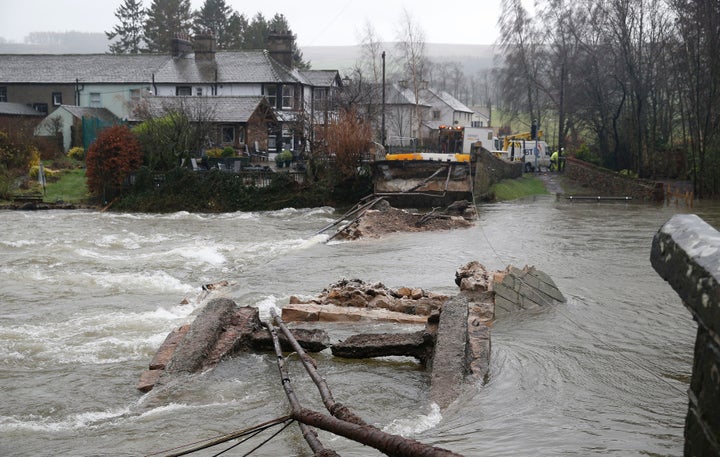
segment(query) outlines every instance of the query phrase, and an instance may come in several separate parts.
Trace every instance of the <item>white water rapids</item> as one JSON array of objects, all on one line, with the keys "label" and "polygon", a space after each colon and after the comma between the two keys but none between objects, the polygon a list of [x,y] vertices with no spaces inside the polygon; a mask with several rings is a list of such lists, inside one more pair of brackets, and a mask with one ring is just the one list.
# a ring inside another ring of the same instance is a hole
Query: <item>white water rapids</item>
[{"label": "white water rapids", "polygon": [[[568,299],[567,303],[498,320],[492,328],[492,362],[487,383],[470,387],[460,400],[442,412],[428,402],[428,373],[411,359],[339,360],[324,351],[316,359],[335,397],[368,421],[384,429],[469,456],[681,456],[696,324],[673,291],[648,264],[652,235],[676,212],[698,212],[718,227],[718,205],[693,209],[622,203],[572,203],[545,196],[508,203],[480,206],[476,227],[448,232],[394,234],[382,239],[324,243],[327,236],[313,234],[338,216],[331,208],[231,214],[121,214],[80,211],[0,211],[0,456],[70,455],[142,455],[245,428],[288,413],[288,408],[272,354],[242,354],[225,361],[213,371],[185,378],[144,395],[134,385],[169,331],[192,320],[200,304],[194,300],[203,284],[226,280],[232,285],[221,292],[242,306],[258,306],[264,319],[272,307],[282,308],[291,295],[316,296],[328,285],[344,277],[455,294],[454,269],[474,259],[492,269],[533,264],[550,275]],[[254,455],[312,455],[295,426],[291,426]],[[296,363],[290,367],[294,386],[309,407],[322,410],[315,388]],[[378,455],[369,448],[321,432],[320,440],[343,456]],[[333,338],[361,330],[384,330],[383,326],[344,325]],[[240,446],[224,455],[242,455],[250,449]],[[222,448],[195,455],[212,455]]]}]

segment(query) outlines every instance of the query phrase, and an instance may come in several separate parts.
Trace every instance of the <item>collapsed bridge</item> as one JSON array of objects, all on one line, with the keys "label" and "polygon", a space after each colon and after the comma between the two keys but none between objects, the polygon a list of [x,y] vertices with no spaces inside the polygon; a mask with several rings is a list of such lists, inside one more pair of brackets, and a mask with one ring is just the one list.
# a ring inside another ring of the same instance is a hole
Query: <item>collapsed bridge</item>
[{"label": "collapsed bridge", "polygon": [[[291,417],[299,421],[306,439],[314,435],[303,428],[311,425],[374,447],[391,455],[455,455],[446,450],[429,447],[415,441],[389,435],[358,419],[350,420],[334,417],[346,407],[327,406],[332,418],[303,408],[292,400],[292,389],[288,392],[289,378],[283,374],[285,359],[282,352],[297,352],[308,371],[317,370],[317,364],[305,352],[317,352],[329,349],[334,356],[352,359],[389,356],[407,356],[416,358],[430,373],[430,400],[444,409],[458,398],[465,386],[482,382],[488,377],[491,352],[490,327],[498,315],[547,306],[565,299],[549,277],[533,267],[513,268],[491,272],[478,262],[470,262],[455,271],[455,281],[461,291],[452,297],[415,288],[390,289],[380,283],[367,284],[359,280],[342,280],[326,289],[316,298],[306,301],[293,297],[282,310],[282,318],[273,312],[273,322],[261,322],[258,308],[237,306],[231,299],[212,298],[192,323],[170,332],[136,386],[142,393],[161,386],[179,374],[197,373],[211,369],[224,359],[245,352],[276,351],[283,384],[291,404]],[[328,332],[336,322],[388,322],[423,326],[414,332],[356,334],[330,346]],[[298,327],[303,321],[323,328],[303,329]],[[309,443],[312,449],[324,449],[318,442]],[[329,387],[319,385],[322,394],[329,395]],[[359,437],[372,437],[368,442]]]}]

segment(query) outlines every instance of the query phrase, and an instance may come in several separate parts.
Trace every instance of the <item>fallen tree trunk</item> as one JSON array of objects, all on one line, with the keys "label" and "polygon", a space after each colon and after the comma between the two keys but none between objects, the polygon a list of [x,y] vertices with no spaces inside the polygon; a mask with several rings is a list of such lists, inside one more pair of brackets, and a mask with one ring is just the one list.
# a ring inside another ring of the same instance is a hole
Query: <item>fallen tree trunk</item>
[{"label": "fallen tree trunk", "polygon": [[[278,365],[282,380],[282,384],[291,405],[291,416],[300,423],[316,427],[372,447],[388,455],[398,457],[428,457],[461,456],[450,451],[428,445],[396,435],[390,434],[365,423],[358,417],[345,408],[344,416],[350,417],[352,422],[323,414],[303,407],[299,403],[290,384],[289,375],[285,366],[285,359],[282,355],[276,331],[271,324],[267,325],[274,336],[275,350],[278,357]],[[314,367],[314,361],[307,356],[296,341],[293,346],[300,350],[299,354],[306,370],[320,390],[323,401],[333,409],[337,409],[340,404],[335,402],[329,389]],[[289,340],[294,339],[275,312],[271,310],[272,317]],[[310,446],[323,446],[316,441]],[[359,419],[359,424],[355,418]]]}]

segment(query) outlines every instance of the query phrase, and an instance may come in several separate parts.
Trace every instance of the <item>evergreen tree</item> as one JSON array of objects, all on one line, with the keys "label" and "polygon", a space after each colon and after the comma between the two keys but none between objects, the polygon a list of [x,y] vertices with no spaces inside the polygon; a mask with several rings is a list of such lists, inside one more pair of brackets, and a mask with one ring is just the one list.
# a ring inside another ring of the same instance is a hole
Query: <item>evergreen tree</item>
[{"label": "evergreen tree", "polygon": [[142,6],[142,0],[124,0],[124,3],[116,10],[115,15],[120,22],[111,32],[105,32],[108,40],[112,40],[118,37],[117,41],[109,45],[109,51],[114,54],[135,54],[140,53],[143,49],[143,27],[146,13]]},{"label": "evergreen tree", "polygon": [[235,49],[240,49],[242,46],[242,37],[247,26],[247,20],[226,4],[225,0],[206,0],[200,10],[196,11],[194,15],[193,28],[195,34],[211,31],[216,39],[217,48],[222,50]]},{"label": "evergreen tree", "polygon": [[178,34],[189,34],[192,19],[189,0],[153,0],[151,5],[147,12],[147,18],[145,24],[145,38],[150,52],[169,52],[172,39]]},{"label": "evergreen tree", "polygon": [[250,23],[244,15],[237,12],[234,12],[230,18],[228,26],[226,48],[228,50],[238,50],[245,49],[245,36]]},{"label": "evergreen tree", "polygon": [[252,50],[255,49],[265,49],[266,47],[267,39],[269,31],[269,25],[262,13],[258,12],[250,22],[246,30],[244,41],[244,49]]}]

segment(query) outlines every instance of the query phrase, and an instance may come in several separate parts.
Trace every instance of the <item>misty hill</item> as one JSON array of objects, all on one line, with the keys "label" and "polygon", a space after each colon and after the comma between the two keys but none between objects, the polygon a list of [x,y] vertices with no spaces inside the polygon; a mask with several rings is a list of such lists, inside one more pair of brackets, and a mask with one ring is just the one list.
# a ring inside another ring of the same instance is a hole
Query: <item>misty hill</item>
[{"label": "misty hill", "polygon": [[[494,45],[469,45],[447,44],[426,43],[426,50],[428,58],[436,63],[453,62],[460,62],[466,75],[471,75],[483,70],[491,69],[494,65]],[[357,63],[361,55],[361,46],[310,46],[301,48],[305,60],[310,62],[313,69],[339,69],[343,74],[350,71]],[[395,52],[395,43],[386,43],[385,49],[386,53],[386,63],[388,68]]]},{"label": "misty hill", "polygon": [[[108,52],[108,41],[104,33],[64,32],[32,32],[27,38],[28,43],[8,43],[0,39],[0,54],[100,54]],[[494,46],[490,45],[466,45],[426,43],[426,51],[429,58],[435,63],[452,62],[460,62],[466,75],[473,75],[480,71],[489,69],[493,67]],[[301,48],[305,60],[310,62],[313,69],[337,69],[344,75],[349,73],[361,57],[361,46],[310,46]],[[385,43],[385,49],[387,57],[386,61],[388,70],[396,50],[396,43]]]}]

